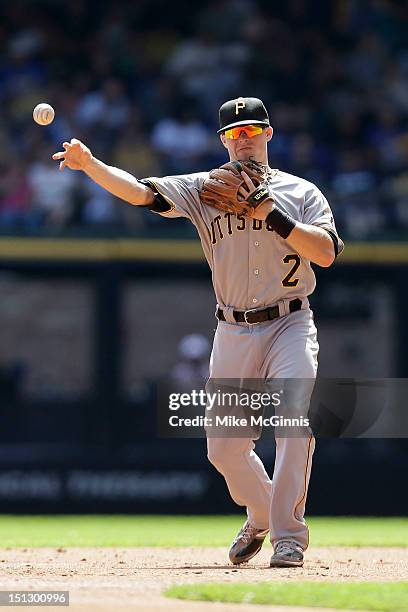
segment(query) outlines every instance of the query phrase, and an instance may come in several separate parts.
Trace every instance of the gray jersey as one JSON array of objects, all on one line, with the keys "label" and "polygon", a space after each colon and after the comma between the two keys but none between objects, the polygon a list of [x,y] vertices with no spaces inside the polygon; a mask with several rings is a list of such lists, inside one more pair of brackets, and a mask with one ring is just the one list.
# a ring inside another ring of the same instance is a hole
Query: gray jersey
[{"label": "gray jersey", "polygon": [[[158,178],[152,177],[143,180],[163,196],[171,207],[167,212],[161,214],[165,217],[187,217],[197,228],[206,258],[212,271],[212,278],[217,301],[220,308],[231,307],[240,310],[263,307],[275,304],[280,300],[308,296],[315,289],[315,276],[309,261],[298,254],[288,242],[266,226],[265,222],[217,210],[200,202],[199,193],[204,180],[208,177],[208,172]],[[324,196],[314,184],[293,175],[276,170],[272,172],[268,181],[276,206],[297,221],[325,228],[338,243],[338,251],[342,250],[343,244],[338,238],[330,206]]]}]

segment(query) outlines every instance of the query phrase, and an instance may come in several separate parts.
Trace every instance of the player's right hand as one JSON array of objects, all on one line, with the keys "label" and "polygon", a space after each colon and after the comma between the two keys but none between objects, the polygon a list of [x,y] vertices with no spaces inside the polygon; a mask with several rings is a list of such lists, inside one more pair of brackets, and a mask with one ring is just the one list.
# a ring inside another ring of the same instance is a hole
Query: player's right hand
[{"label": "player's right hand", "polygon": [[78,139],[72,138],[70,142],[64,142],[63,145],[64,151],[55,153],[51,156],[53,160],[60,160],[59,169],[62,170],[67,167],[73,170],[85,170],[87,165],[92,161],[93,156],[89,148],[80,141]]}]

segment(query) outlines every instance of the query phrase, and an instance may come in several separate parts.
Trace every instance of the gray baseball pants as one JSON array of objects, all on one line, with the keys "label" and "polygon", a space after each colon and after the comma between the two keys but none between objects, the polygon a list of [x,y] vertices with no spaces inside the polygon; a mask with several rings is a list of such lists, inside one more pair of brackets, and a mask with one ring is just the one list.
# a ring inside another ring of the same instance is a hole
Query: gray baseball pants
[{"label": "gray baseball pants", "polygon": [[[207,437],[208,459],[225,478],[231,497],[239,506],[246,506],[249,524],[261,529],[269,528],[272,546],[282,539],[294,539],[305,551],[309,542],[308,528],[304,519],[305,507],[315,441],[310,429],[302,437],[277,437],[275,465],[272,481],[254,450],[255,446],[253,439]],[[318,341],[312,313],[308,306],[308,300],[304,298],[302,310],[282,316],[275,320],[255,325],[219,321],[215,335],[210,363],[210,379],[250,379],[293,378],[310,379],[310,394],[304,401],[309,402],[317,371]],[[286,300],[280,304],[280,308],[286,307]]]}]

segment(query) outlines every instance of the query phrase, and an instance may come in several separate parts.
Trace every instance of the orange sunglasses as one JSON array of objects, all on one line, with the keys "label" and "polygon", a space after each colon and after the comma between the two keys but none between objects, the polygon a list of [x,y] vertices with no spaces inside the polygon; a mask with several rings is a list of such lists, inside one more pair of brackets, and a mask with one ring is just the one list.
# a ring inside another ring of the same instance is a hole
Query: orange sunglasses
[{"label": "orange sunglasses", "polygon": [[264,127],[260,125],[247,125],[241,126],[234,127],[225,131],[225,136],[227,139],[231,139],[235,140],[239,138],[241,132],[244,132],[248,138],[251,138],[262,133]]}]

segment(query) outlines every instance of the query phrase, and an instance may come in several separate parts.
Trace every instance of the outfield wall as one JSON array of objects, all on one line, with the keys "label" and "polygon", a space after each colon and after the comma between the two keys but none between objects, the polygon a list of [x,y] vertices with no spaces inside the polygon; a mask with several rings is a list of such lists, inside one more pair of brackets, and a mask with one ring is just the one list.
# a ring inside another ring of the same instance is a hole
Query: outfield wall
[{"label": "outfield wall", "polygon": [[[211,341],[215,324],[213,315],[215,304],[208,271],[197,241],[5,239],[0,239],[0,326],[0,378],[2,425],[0,432],[0,512],[234,512],[220,475],[207,462],[204,440],[159,440],[156,430],[155,384],[177,363],[179,340],[186,334],[199,332]],[[321,376],[382,378],[408,377],[405,267],[408,261],[408,247],[404,244],[353,244],[331,269],[317,269],[318,288],[311,300],[319,330]],[[407,440],[319,440],[317,448],[309,498],[309,512],[324,514],[405,514],[407,504],[405,489],[395,498],[407,471]],[[265,441],[258,446],[268,466],[273,466],[273,443]]]}]

